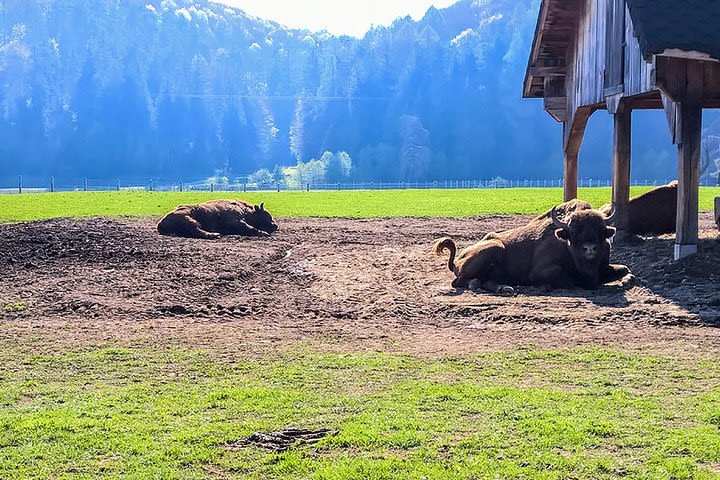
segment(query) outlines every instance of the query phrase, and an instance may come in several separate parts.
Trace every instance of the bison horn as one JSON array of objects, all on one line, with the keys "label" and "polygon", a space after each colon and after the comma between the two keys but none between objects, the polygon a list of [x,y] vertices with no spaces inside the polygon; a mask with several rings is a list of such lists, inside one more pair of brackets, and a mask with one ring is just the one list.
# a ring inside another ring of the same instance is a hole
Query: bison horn
[{"label": "bison horn", "polygon": [[615,221],[617,212],[617,209],[614,204],[611,207],[611,212],[606,216],[605,221],[606,225],[613,225]]},{"label": "bison horn", "polygon": [[551,217],[555,226],[559,228],[567,230],[568,228],[569,230],[569,224],[564,222],[559,219],[557,212],[557,207],[553,207],[551,214]]},{"label": "bison horn", "polygon": [[264,203],[265,202],[261,203],[260,207],[260,211],[264,211]]}]

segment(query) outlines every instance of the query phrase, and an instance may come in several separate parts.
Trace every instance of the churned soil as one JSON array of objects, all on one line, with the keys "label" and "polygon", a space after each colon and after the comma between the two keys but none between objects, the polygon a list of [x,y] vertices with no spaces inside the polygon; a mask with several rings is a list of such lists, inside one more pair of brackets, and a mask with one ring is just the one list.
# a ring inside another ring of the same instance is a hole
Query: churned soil
[{"label": "churned soil", "polygon": [[152,221],[94,219],[76,220],[62,219],[0,226],[0,341],[43,350],[77,348],[96,343],[170,345],[255,353],[269,352],[301,341],[330,348],[382,349],[428,355],[449,355],[527,346],[554,348],[581,345],[618,345],[627,348],[720,348],[720,262],[720,239],[709,214],[702,214],[701,256],[683,263],[671,262],[674,237],[634,238],[616,245],[612,261],[629,265],[639,279],[635,285],[608,285],[596,291],[557,291],[549,293],[533,288],[521,288],[514,298],[451,289],[452,275],[446,268],[447,259],[433,256],[430,251],[434,239],[449,234],[463,247],[482,238],[485,233],[517,226],[529,219],[521,216],[489,216],[472,219],[281,220],[281,229],[273,238],[225,238],[215,241],[160,237]]}]

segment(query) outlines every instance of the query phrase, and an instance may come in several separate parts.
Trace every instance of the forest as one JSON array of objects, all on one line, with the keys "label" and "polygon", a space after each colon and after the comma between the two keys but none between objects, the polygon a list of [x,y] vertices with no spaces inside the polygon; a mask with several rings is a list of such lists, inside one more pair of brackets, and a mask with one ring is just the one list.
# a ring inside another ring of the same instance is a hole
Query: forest
[{"label": "forest", "polygon": [[[295,181],[412,181],[506,178],[559,178],[561,174],[560,127],[543,112],[540,102],[521,99],[521,88],[539,0],[462,0],[447,9],[430,8],[422,19],[398,18],[392,25],[374,27],[361,38],[290,29],[217,2],[181,0],[4,0],[0,2],[1,27],[0,36],[0,184],[13,184],[21,174],[27,179],[76,178],[141,180],[155,178],[192,181],[207,178],[291,178]],[[676,158],[662,113],[638,113],[633,175],[638,178],[673,178]],[[580,167],[584,178],[609,178],[610,116],[600,111],[591,121]]]}]

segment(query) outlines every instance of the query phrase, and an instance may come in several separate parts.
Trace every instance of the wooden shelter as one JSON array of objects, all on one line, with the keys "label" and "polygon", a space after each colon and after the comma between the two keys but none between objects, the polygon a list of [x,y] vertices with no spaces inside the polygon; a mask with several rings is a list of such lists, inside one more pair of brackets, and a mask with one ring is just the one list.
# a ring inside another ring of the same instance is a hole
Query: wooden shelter
[{"label": "wooden shelter", "polygon": [[628,202],[630,197],[631,111],[637,109],[664,109],[667,115],[672,140],[678,147],[678,170],[679,188],[675,258],[680,259],[697,253],[698,231],[698,202],[703,108],[720,108],[720,0],[543,0],[524,84],[524,98],[544,98],[545,110],[556,120],[563,123],[564,173],[564,195],[566,201],[577,197],[578,156],[589,116],[597,110],[607,110],[614,118],[613,163],[613,201],[617,209],[619,229],[626,227]]}]

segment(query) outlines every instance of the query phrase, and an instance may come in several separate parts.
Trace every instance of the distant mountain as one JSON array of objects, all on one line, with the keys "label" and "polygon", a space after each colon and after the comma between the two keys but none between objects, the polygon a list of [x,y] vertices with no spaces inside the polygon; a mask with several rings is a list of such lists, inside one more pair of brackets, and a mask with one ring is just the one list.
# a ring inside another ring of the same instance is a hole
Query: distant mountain
[{"label": "distant mountain", "polygon": [[[561,174],[561,129],[543,112],[541,103],[521,99],[522,80],[539,4],[539,0],[463,0],[446,9],[431,8],[420,21],[402,17],[387,27],[376,27],[360,39],[287,28],[205,0],[0,0],[0,180],[7,183],[18,174],[36,178],[142,178],[195,179],[212,175],[241,176],[262,168],[274,169],[318,158],[326,151],[346,151],[352,159],[351,178],[359,180],[431,180],[491,178],[558,178]],[[665,177],[674,174],[672,150],[663,116],[657,112],[641,122],[648,125],[638,130],[636,176]],[[600,111],[592,123],[580,170],[584,177],[607,177],[609,170],[610,117]]]}]

